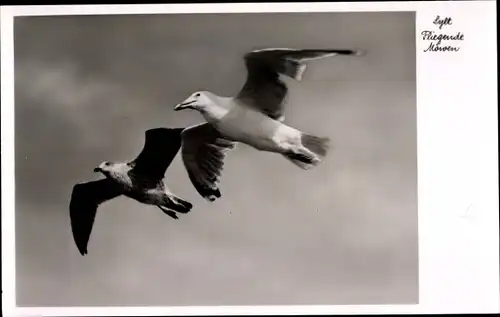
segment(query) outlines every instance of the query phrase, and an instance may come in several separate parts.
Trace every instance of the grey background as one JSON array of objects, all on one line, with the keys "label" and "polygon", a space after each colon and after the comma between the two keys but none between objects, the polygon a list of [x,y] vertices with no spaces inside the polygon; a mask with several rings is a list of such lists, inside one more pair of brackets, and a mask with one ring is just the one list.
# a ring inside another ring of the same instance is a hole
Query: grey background
[{"label": "grey background", "polygon": [[[150,305],[378,304],[414,303],[418,302],[415,27],[415,13],[407,12],[354,13],[244,14],[29,17],[15,19],[16,199],[17,304],[21,306]],[[165,176],[173,192],[193,202],[195,210],[176,221],[157,210],[122,197],[100,206],[87,256],[80,256],[73,242],[69,225],[68,204],[73,184],[98,178],[91,170],[103,160],[130,160],[142,150],[145,129],[163,126],[185,126],[203,121],[196,112],[173,113],[172,107],[199,88],[229,97],[240,89],[246,74],[240,55],[249,50],[262,47],[337,48],[362,48],[369,52],[364,58],[336,57],[310,62],[302,83],[291,82],[285,122],[293,127],[332,139],[332,150],[321,166],[304,172],[278,155],[260,152],[241,145],[228,156],[221,186],[223,198],[212,204],[203,200],[191,185],[178,155]]]}]

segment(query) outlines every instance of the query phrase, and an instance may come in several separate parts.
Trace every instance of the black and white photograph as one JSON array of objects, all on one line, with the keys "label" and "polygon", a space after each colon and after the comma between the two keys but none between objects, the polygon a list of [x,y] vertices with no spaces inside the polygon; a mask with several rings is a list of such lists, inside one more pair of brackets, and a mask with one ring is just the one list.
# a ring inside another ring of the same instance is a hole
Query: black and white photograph
[{"label": "black and white photograph", "polygon": [[[491,40],[494,24],[485,1],[460,7],[450,1],[440,4],[351,4],[331,4],[328,10],[316,5],[269,4],[267,11],[258,4],[222,5],[53,6],[42,10],[31,6],[2,8],[2,265],[9,273],[3,274],[3,298],[17,315],[71,316],[70,307],[79,315],[140,314],[140,309],[164,308],[147,313],[158,315],[215,314],[250,313],[280,313],[280,307],[289,313],[491,312],[498,299],[498,243],[491,240],[498,232],[498,200],[490,171],[494,163],[492,133],[496,114],[495,79],[490,71],[495,46]],[[466,21],[466,11],[478,13]]]},{"label": "black and white photograph", "polygon": [[397,304],[418,302],[417,166],[416,138],[415,17],[414,12],[296,13],[63,16],[19,17],[14,22],[15,80],[16,218],[17,302],[18,306],[267,305]]}]

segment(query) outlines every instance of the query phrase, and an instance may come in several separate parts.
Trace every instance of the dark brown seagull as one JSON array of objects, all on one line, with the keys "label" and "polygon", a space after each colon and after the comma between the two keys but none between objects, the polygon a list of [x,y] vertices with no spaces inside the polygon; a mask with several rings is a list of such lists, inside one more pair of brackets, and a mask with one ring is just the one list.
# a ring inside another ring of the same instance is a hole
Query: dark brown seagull
[{"label": "dark brown seagull", "polygon": [[184,129],[180,128],[158,128],[145,131],[145,144],[140,154],[132,162],[122,163],[105,161],[95,168],[94,172],[101,172],[106,178],[100,180],[76,184],[73,189],[69,207],[71,224],[74,240],[81,254],[87,254],[87,248],[98,206],[105,202],[121,195],[126,196],[144,204],[156,206],[172,218],[179,219],[175,212],[186,213],[191,210],[192,204],[176,196],[170,192],[163,180],[164,174],[181,147],[181,134]]}]

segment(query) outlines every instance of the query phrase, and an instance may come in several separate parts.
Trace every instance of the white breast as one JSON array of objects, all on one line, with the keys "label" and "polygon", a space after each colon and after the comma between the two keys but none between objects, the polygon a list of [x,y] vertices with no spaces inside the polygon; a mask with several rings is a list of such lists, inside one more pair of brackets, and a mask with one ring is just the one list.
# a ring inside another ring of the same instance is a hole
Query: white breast
[{"label": "white breast", "polygon": [[278,131],[280,131],[283,125],[279,122],[272,119],[260,112],[239,104],[234,104],[234,105],[225,116],[220,119],[214,126],[223,134],[232,139],[249,145],[261,150],[276,150],[276,145],[274,139]]}]

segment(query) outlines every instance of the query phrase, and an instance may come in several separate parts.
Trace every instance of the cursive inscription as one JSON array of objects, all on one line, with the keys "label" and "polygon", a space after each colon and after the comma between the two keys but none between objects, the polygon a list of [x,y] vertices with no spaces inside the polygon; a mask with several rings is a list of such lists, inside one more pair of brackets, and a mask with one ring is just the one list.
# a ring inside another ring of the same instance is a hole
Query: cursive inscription
[{"label": "cursive inscription", "polygon": [[442,27],[448,25],[452,25],[452,21],[451,17],[440,18],[440,17],[438,14],[432,24],[439,25],[439,29],[442,29]]},{"label": "cursive inscription", "polygon": [[[464,34],[460,32],[452,33],[446,33],[437,31],[429,30],[425,30],[421,32],[422,40],[430,42],[426,49],[424,49],[424,52],[456,52],[460,50],[460,48],[458,45],[444,44],[443,41],[464,41]],[[442,30],[444,27],[452,25],[453,21],[451,17],[446,17],[442,18],[438,14],[432,23],[437,26],[438,30]]]}]

